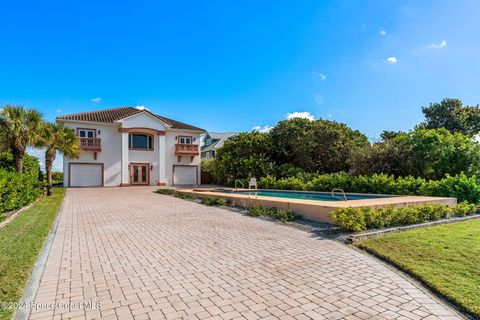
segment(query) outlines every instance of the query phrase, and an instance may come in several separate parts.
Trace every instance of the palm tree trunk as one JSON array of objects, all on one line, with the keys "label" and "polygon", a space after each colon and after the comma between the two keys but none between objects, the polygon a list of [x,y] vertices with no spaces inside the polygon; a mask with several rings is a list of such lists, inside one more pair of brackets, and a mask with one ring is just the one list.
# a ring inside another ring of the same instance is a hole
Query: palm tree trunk
[{"label": "palm tree trunk", "polygon": [[47,178],[47,196],[51,196],[52,194],[52,166],[54,161],[56,157],[56,151],[51,149],[47,148],[45,155],[45,166]]},{"label": "palm tree trunk", "polygon": [[12,146],[11,150],[15,161],[16,171],[20,173],[24,172],[23,171],[23,159],[25,152],[26,151],[13,147]]}]

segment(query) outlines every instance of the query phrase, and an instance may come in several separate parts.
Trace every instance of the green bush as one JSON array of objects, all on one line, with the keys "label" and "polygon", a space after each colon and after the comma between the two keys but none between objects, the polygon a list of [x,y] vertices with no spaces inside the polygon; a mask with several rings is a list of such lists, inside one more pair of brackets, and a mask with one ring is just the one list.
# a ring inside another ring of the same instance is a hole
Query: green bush
[{"label": "green bush", "polygon": [[248,209],[249,215],[256,217],[258,217],[262,216],[274,218],[280,220],[284,222],[290,221],[294,221],[300,219],[301,217],[293,212],[285,209],[271,208],[262,207],[258,206],[253,206]]},{"label": "green bush", "polygon": [[158,189],[156,192],[156,193],[165,195],[174,196],[175,196],[175,192],[177,192],[173,189]]},{"label": "green bush", "polygon": [[[31,176],[35,178],[38,178],[41,172],[39,163],[38,158],[28,155],[24,155],[23,164],[23,173]],[[0,169],[4,169],[7,171],[14,172],[16,171],[14,159],[10,151],[0,152]]]},{"label": "green bush", "polygon": [[477,209],[475,205],[474,204],[470,204],[466,202],[460,202],[462,203],[458,203],[457,205],[454,209],[454,216],[462,217],[472,215],[476,213]]},{"label": "green bush", "polygon": [[38,177],[25,173],[19,173],[2,169],[0,169],[0,213],[17,209],[29,204],[38,198],[41,193],[40,183]]},{"label": "green bush", "polygon": [[329,214],[330,219],[336,224],[348,231],[358,232],[370,229],[379,229],[389,227],[415,224],[447,218],[450,216],[462,216],[474,214],[476,210],[475,205],[470,204],[466,203],[460,203],[455,207],[451,207],[439,204],[429,204],[411,207],[402,207],[398,208],[392,207],[383,208],[355,207],[337,208]]},{"label": "green bush", "polygon": [[209,206],[226,206],[228,205],[228,201],[222,198],[202,198],[201,203],[202,204]]}]

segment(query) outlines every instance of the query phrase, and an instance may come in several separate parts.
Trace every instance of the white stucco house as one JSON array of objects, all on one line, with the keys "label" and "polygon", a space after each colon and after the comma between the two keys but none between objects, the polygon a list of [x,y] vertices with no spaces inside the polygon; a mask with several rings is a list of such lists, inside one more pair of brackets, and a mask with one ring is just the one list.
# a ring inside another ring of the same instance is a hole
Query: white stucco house
[{"label": "white stucco house", "polygon": [[143,108],[123,107],[110,109],[59,116],[56,121],[63,123],[75,131],[80,141],[81,153],[79,159],[72,159],[64,158],[63,168],[64,176],[64,186],[69,187],[128,186],[139,185],[156,185],[163,186],[200,184],[200,149],[199,145],[200,135],[205,133],[203,129],[157,115]]}]

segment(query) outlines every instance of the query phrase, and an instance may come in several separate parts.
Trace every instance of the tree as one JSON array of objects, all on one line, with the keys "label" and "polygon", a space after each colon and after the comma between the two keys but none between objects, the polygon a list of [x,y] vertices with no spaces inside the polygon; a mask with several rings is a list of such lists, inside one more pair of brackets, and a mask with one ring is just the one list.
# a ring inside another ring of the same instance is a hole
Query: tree
[{"label": "tree", "polygon": [[438,103],[431,104],[427,107],[422,107],[422,112],[424,113],[426,120],[418,126],[418,128],[431,129],[444,128],[452,132],[459,132],[469,136],[473,136],[480,133],[480,106],[464,106],[460,99],[453,99],[447,98]]},{"label": "tree", "polygon": [[368,145],[368,141],[367,137],[358,131],[353,130],[344,124],[326,120],[320,120],[312,121],[307,119],[296,118],[279,122],[269,133],[272,143],[272,157],[277,165],[290,164],[307,172],[313,172],[328,173],[342,171],[348,171],[350,167],[349,161],[352,153],[356,149]]},{"label": "tree", "polygon": [[461,133],[452,133],[445,129],[419,129],[406,133],[402,133],[357,152],[353,158],[352,165],[353,174],[360,174],[369,175],[375,173],[381,173],[392,174],[396,176],[404,176],[411,175],[428,179],[436,180],[444,178],[446,174],[455,175],[463,173],[469,176],[476,175],[480,172],[480,145],[475,142],[473,138]]},{"label": "tree", "polygon": [[46,148],[45,155],[45,165],[47,180],[47,194],[49,197],[52,193],[52,165],[56,157],[57,151],[69,158],[78,158],[80,151],[80,146],[77,138],[73,130],[60,123],[45,123],[42,127],[39,145]]},{"label": "tree", "polygon": [[251,177],[259,178],[272,173],[274,166],[270,156],[271,152],[271,146],[269,137],[267,133],[253,132],[248,133],[241,133],[225,143],[216,153],[214,172],[214,178],[217,183],[233,184],[235,179],[245,179]]},{"label": "tree", "polygon": [[5,105],[0,111],[0,130],[1,139],[10,149],[14,158],[17,172],[23,172],[23,159],[26,153],[26,147],[37,143],[39,137],[39,133],[42,122],[42,116],[40,112],[35,109],[27,109],[20,105]]}]

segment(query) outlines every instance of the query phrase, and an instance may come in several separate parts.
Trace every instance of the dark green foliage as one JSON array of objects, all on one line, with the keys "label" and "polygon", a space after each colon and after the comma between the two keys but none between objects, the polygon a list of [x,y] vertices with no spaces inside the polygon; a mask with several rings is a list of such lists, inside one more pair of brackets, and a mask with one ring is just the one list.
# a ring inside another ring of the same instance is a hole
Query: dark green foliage
[{"label": "dark green foliage", "polygon": [[236,179],[246,179],[250,177],[262,177],[272,173],[274,166],[270,157],[271,147],[268,134],[255,132],[249,133],[242,133],[225,143],[223,147],[217,151],[215,166],[213,169],[213,177],[216,183],[228,185],[232,185]]},{"label": "dark green foliage", "polygon": [[[31,176],[37,178],[39,177],[41,172],[39,163],[38,158],[29,155],[25,155],[23,159],[23,173]],[[0,153],[0,169],[4,169],[8,171],[16,171],[15,165],[15,161],[10,151],[5,151]]]},{"label": "dark green foliage", "polygon": [[475,213],[475,206],[462,203],[453,208],[439,204],[430,204],[418,206],[396,208],[392,207],[384,208],[358,207],[337,208],[329,214],[331,220],[346,230],[356,232],[363,231],[369,229],[377,229],[389,227],[415,224],[447,218],[450,216],[463,216]]},{"label": "dark green foliage", "polygon": [[38,178],[26,173],[20,173],[13,171],[8,171],[4,169],[0,169],[0,213],[13,210],[18,209],[34,201],[41,194],[40,183]]},{"label": "dark green foliage", "polygon": [[447,98],[438,103],[434,103],[422,108],[422,112],[425,114],[426,121],[419,125],[420,128],[435,129],[440,128],[444,128],[452,132],[459,132],[470,136],[474,136],[480,132],[480,110],[479,106],[464,106],[460,99],[451,99]]},{"label": "dark green foliage", "polygon": [[284,164],[289,164],[306,172],[317,172],[326,173],[349,170],[350,166],[349,160],[353,152],[357,149],[368,145],[368,141],[365,135],[355,130],[353,130],[344,124],[326,120],[321,120],[311,121],[307,119],[295,118],[290,120],[281,121],[271,130],[269,134],[272,146],[272,157],[278,167]]},{"label": "dark green foliage", "polygon": [[202,204],[209,206],[226,206],[228,205],[228,201],[222,198],[202,198],[201,203]]},{"label": "dark green foliage", "polygon": [[375,173],[381,173],[392,174],[396,176],[404,176],[411,175],[428,179],[441,179],[447,174],[455,175],[463,172],[468,175],[474,175],[479,173],[480,165],[480,147],[473,138],[460,133],[452,133],[442,128],[440,129],[419,129],[406,133],[397,133],[392,137],[368,147],[356,150],[351,159],[352,165],[352,173],[368,175]]},{"label": "dark green foliage", "polygon": [[478,179],[474,176],[468,178],[465,174],[461,174],[454,176],[447,176],[440,180],[427,180],[410,176],[396,178],[392,175],[380,174],[374,174],[370,176],[354,176],[343,173],[336,173],[324,175],[315,175],[308,181],[301,180],[297,178],[293,178],[275,179],[272,175],[259,179],[259,187],[265,189],[302,190],[329,192],[335,188],[341,188],[346,192],[359,193],[382,194],[413,195],[419,195],[445,197],[455,197],[460,202],[466,201],[470,203],[480,204],[480,187]]},{"label": "dark green foliage", "polygon": [[258,206],[255,206],[248,208],[249,215],[256,217],[260,217],[262,216],[269,217],[280,220],[284,222],[290,221],[294,221],[300,219],[301,217],[293,212],[285,209],[271,208],[262,207]]},{"label": "dark green foliage", "polygon": [[166,195],[174,196],[175,194],[175,190],[173,189],[158,189],[156,192],[156,193]]}]

